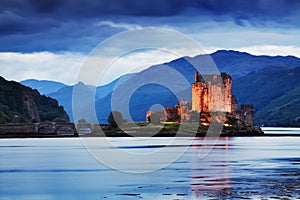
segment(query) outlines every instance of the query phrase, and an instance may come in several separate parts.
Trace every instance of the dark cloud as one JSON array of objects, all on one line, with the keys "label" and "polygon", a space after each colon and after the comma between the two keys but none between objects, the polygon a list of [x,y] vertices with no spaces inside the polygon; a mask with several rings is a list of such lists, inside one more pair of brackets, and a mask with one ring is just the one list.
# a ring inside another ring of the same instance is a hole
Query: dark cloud
[{"label": "dark cloud", "polygon": [[63,5],[63,1],[59,0],[29,0],[29,1],[32,5],[35,10],[40,13],[46,13],[53,12],[59,8]]},{"label": "dark cloud", "polygon": [[94,17],[121,15],[122,16],[149,16],[154,17],[178,15],[191,8],[199,12],[192,14],[199,15],[227,15],[235,17],[251,17],[276,18],[291,15],[296,12],[299,12],[300,4],[300,0],[279,0],[275,1],[271,0],[253,0],[249,1],[245,0],[2,0],[0,6],[0,12],[10,11],[11,12],[24,17],[51,17],[59,19],[95,18]]},{"label": "dark cloud", "polygon": [[8,10],[17,14],[18,15],[29,16],[43,15],[40,17],[52,15],[52,17],[63,18],[94,17],[106,15],[144,16],[168,16],[177,15],[189,8],[193,8],[199,10],[199,14],[203,13],[207,14],[222,15],[226,14],[231,15],[260,16],[271,17],[291,15],[294,11],[299,11],[300,1],[298,0],[279,0],[275,1],[271,0],[254,0],[250,1],[242,0],[143,0],[63,0],[2,0],[0,7],[1,12]]},{"label": "dark cloud", "polygon": [[[239,26],[245,26],[248,24],[255,26],[274,24],[284,24],[288,26],[299,26],[300,4],[300,0],[253,0],[251,1],[245,0],[142,0],[1,0],[0,7],[0,51],[12,50],[19,51],[26,46],[30,39],[35,38],[40,40],[39,43],[34,42],[26,48],[39,50],[43,49],[59,48],[68,49],[68,45],[59,45],[61,39],[79,41],[80,37],[88,39],[98,36],[100,31],[105,36],[109,32],[106,27],[96,28],[92,26],[94,22],[104,20],[113,20],[117,19],[123,21],[129,20],[145,26],[150,25],[165,25],[173,19],[179,16],[189,17],[197,21],[209,18],[216,21],[231,20]],[[175,21],[170,24],[184,24],[184,21]],[[20,41],[20,45],[15,43]],[[35,48],[33,44],[37,44]],[[6,44],[9,46],[2,46]]]}]

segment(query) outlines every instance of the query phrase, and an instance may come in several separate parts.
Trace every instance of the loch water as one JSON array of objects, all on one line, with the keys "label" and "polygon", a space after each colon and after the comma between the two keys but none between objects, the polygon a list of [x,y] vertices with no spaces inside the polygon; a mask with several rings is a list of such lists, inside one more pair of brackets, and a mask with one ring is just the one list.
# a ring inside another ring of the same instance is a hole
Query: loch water
[{"label": "loch water", "polygon": [[[111,199],[228,199],[300,199],[300,137],[274,137],[185,138],[92,138],[95,145],[90,145],[80,138],[14,139],[0,139],[0,199]],[[292,130],[297,134],[300,130]]]}]

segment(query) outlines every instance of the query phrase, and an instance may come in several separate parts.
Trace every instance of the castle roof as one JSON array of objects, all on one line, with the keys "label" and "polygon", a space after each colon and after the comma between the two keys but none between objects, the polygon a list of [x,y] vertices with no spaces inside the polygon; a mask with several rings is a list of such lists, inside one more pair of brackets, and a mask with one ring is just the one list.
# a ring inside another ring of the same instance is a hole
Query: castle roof
[{"label": "castle roof", "polygon": [[[224,72],[221,72],[221,75],[215,74],[208,74],[198,75],[197,71],[196,73],[195,71],[195,82],[209,83],[207,82],[216,83],[221,82],[221,80],[222,80],[224,84],[226,79],[230,79],[230,80],[232,79],[230,75]],[[196,77],[197,76],[199,77]]]}]

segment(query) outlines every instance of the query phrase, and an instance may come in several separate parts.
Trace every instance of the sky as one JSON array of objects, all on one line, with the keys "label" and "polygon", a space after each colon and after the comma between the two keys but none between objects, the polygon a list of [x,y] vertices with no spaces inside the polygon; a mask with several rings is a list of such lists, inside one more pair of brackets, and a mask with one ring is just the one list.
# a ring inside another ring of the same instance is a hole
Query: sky
[{"label": "sky", "polygon": [[[1,0],[0,5],[0,63],[1,71],[0,75],[10,80],[18,81],[31,78],[54,80],[69,84],[75,84],[81,68],[87,58],[95,48],[108,39],[125,31],[129,31],[152,27],[164,28],[174,30],[189,37],[203,47],[206,53],[210,53],[220,49],[229,49],[248,52],[257,55],[292,55],[300,57],[300,0],[294,0],[198,0],[81,0]],[[170,61],[177,57],[172,53],[162,56],[161,51],[153,51],[147,56],[140,52],[133,56],[129,56],[122,62],[122,66],[114,66],[114,75],[108,76],[104,82],[108,82],[117,76],[119,70],[123,73],[135,71],[132,67],[134,61],[138,59],[144,61],[136,64],[137,69],[142,69],[150,65]],[[198,54],[187,50],[181,52],[181,55],[194,56]],[[98,60],[107,59],[107,55],[103,53]],[[173,41],[179,44],[181,41]]]}]

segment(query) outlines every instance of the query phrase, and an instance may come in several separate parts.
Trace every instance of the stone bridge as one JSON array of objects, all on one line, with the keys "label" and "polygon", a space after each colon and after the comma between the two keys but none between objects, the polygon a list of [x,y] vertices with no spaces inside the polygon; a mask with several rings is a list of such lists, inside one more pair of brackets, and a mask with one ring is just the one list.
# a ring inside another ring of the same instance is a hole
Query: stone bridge
[{"label": "stone bridge", "polygon": [[47,123],[43,123],[21,124],[0,124],[0,137],[67,137],[78,136],[75,124],[71,123],[53,122],[45,122]]}]

